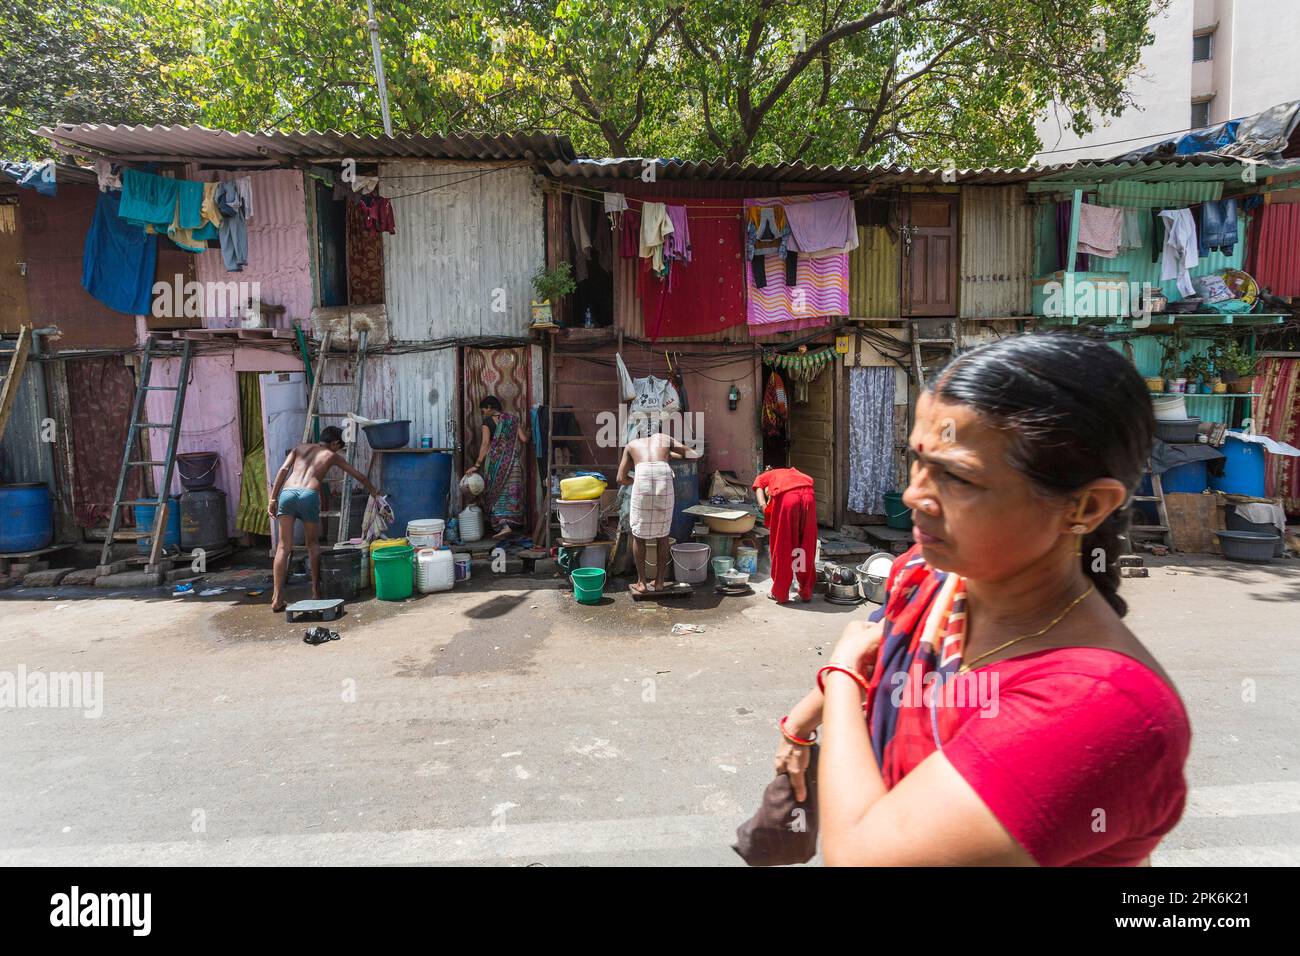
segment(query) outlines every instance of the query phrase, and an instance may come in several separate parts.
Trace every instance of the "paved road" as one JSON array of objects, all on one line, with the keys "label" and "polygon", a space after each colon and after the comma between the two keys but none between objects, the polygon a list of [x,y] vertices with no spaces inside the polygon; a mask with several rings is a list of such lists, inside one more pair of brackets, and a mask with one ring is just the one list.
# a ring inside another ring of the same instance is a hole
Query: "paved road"
[{"label": "paved road", "polygon": [[[360,603],[338,626],[344,639],[317,648],[302,644],[301,631],[241,594],[179,599],[139,593],[9,591],[0,600],[0,673],[71,671],[103,674],[102,716],[87,718],[81,708],[0,708],[0,763],[6,770],[6,799],[0,802],[0,864],[326,863],[738,865],[727,843],[769,779],[775,720],[797,699],[845,621],[863,611],[824,604],[780,609],[763,598],[700,598],[684,606],[636,605],[624,592],[598,608],[583,608],[546,583],[505,579],[404,604]],[[1125,583],[1134,625],[1177,682],[1194,718],[1188,814],[1155,855],[1157,864],[1300,864],[1300,683],[1300,561],[1257,569],[1206,560],[1153,568],[1151,578]],[[676,621],[703,624],[702,634],[671,635]]]}]

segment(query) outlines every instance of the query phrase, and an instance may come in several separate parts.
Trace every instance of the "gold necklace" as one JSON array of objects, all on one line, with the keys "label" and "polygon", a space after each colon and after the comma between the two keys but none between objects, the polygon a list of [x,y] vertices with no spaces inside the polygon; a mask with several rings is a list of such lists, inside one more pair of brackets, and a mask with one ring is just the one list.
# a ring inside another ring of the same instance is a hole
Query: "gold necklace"
[{"label": "gold necklace", "polygon": [[968,662],[963,662],[959,669],[958,673],[965,673],[972,669],[977,662],[993,655],[1019,642],[1043,636],[1062,620],[1096,588],[1091,583],[1086,590],[1066,606],[1064,610],[1045,626],[1036,632],[1018,637],[1006,642]]}]

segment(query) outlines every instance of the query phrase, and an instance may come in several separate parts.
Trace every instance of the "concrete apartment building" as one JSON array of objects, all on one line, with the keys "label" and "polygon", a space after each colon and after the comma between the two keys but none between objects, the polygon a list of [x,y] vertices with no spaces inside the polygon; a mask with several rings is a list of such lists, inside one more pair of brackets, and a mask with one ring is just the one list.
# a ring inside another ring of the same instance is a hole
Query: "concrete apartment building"
[{"label": "concrete apartment building", "polygon": [[1068,116],[1051,109],[1037,126],[1041,151],[1034,160],[1044,164],[1115,155],[1193,129],[1253,114],[1276,104],[1300,98],[1300,0],[1173,0],[1151,21],[1154,42],[1143,50],[1141,65],[1127,86],[1136,101],[1130,108],[1081,137],[1068,128]]}]

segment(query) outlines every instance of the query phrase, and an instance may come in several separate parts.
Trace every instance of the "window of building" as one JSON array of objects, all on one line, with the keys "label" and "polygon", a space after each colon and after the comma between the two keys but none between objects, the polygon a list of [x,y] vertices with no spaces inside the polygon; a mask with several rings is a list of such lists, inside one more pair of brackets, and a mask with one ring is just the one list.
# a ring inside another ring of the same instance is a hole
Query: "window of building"
[{"label": "window of building", "polygon": [[1207,33],[1193,37],[1193,61],[1207,61],[1213,59],[1213,33]]},{"label": "window of building", "polygon": [[1209,126],[1209,111],[1210,101],[1207,100],[1202,102],[1195,102],[1191,104],[1191,115],[1190,128],[1197,129]]}]

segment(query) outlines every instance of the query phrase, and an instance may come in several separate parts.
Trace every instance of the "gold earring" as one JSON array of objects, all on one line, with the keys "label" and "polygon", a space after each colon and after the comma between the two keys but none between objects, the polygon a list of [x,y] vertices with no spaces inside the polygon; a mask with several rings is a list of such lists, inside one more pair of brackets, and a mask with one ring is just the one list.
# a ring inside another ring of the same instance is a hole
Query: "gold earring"
[{"label": "gold earring", "polygon": [[1087,527],[1082,524],[1076,524],[1071,526],[1070,531],[1076,535],[1081,536],[1087,532]]}]

